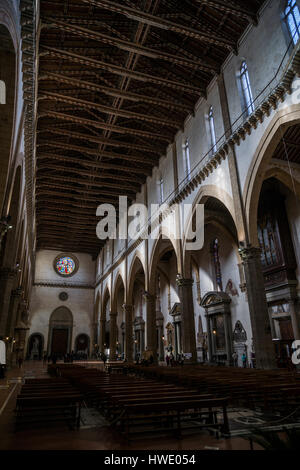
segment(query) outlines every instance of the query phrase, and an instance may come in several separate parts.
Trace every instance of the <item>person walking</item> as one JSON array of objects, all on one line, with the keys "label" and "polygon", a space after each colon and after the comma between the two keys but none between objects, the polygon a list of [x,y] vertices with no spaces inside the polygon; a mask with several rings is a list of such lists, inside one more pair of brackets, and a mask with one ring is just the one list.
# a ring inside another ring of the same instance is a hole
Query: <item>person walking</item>
[{"label": "person walking", "polygon": [[245,351],[242,356],[242,360],[243,368],[246,368],[247,366],[247,357],[245,353]]}]

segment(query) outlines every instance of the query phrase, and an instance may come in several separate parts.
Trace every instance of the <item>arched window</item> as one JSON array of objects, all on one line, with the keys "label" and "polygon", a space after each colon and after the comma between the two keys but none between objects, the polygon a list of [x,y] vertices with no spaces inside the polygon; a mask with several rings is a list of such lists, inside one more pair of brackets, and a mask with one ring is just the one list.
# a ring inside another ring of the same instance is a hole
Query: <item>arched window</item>
[{"label": "arched window", "polygon": [[254,106],[252,94],[249,77],[247,64],[244,60],[241,65],[240,72],[240,78],[241,82],[242,92],[244,103],[244,107],[248,115],[250,115],[254,110]]},{"label": "arched window", "polygon": [[159,181],[159,198],[160,204],[162,204],[164,200],[164,181],[162,176],[160,176]]},{"label": "arched window", "polygon": [[294,43],[295,45],[298,41],[300,36],[300,14],[299,9],[297,5],[296,0],[288,0],[286,6],[284,13],[286,22],[290,33]]},{"label": "arched window", "polygon": [[189,145],[188,140],[186,140],[183,147],[184,162],[185,168],[185,173],[188,180],[190,180],[191,177],[190,172],[191,174],[190,160]]},{"label": "arched window", "polygon": [[218,239],[214,239],[211,246],[211,249],[213,261],[215,274],[215,279],[217,290],[223,291],[222,281],[221,268],[219,254],[219,241]]},{"label": "arched window", "polygon": [[209,124],[211,139],[212,153],[215,153],[217,149],[216,144],[215,126],[214,121],[213,107],[212,106],[209,108],[208,121],[209,119]]}]

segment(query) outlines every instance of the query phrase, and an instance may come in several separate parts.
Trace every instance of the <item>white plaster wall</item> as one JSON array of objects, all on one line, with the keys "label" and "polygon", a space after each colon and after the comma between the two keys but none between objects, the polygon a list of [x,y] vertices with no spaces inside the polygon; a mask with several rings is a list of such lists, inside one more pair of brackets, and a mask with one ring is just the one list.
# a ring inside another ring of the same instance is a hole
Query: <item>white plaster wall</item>
[{"label": "white plaster wall", "polygon": [[[63,306],[69,308],[72,313],[73,317],[72,349],[74,349],[75,341],[78,334],[85,333],[91,338],[92,336],[92,329],[94,302],[95,295],[93,286],[95,278],[95,264],[90,255],[79,253],[73,253],[79,261],[79,268],[76,274],[68,278],[63,278],[54,271],[53,264],[53,260],[61,253],[51,250],[39,250],[36,255],[36,260],[35,283],[47,283],[47,285],[33,285],[29,314],[30,314],[30,328],[28,337],[32,334],[38,332],[43,334],[45,342],[45,348],[47,348],[48,342],[49,321],[52,313],[56,308]],[[61,291],[67,292],[68,296],[68,301],[61,301],[58,296]],[[68,284],[78,285],[78,287],[68,287]]]}]

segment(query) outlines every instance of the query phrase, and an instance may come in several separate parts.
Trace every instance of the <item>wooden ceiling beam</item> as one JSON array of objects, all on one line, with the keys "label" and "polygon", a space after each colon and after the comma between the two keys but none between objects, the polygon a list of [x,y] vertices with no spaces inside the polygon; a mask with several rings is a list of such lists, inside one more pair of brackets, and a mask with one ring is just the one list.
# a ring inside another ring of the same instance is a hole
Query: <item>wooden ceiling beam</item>
[{"label": "wooden ceiling beam", "polygon": [[45,128],[36,131],[38,135],[48,132],[52,134],[65,136],[74,139],[82,140],[85,142],[90,142],[95,143],[100,145],[101,144],[113,147],[124,148],[136,150],[140,150],[146,152],[153,153],[159,156],[159,157],[163,155],[165,151],[165,148],[156,146],[152,147],[145,145],[141,145],[125,141],[120,141],[114,140],[107,138],[95,136],[85,133],[85,134],[64,129],[52,128],[53,129]]},{"label": "wooden ceiling beam", "polygon": [[[35,178],[38,184],[44,180],[48,181],[52,179],[56,181],[61,181],[69,183],[74,183],[87,186],[90,186],[94,188],[101,188],[101,190],[106,187],[124,190],[127,190],[134,193],[138,192],[139,188],[139,184],[135,185],[131,185],[122,183],[121,184],[109,182],[98,182],[93,179],[89,179],[73,178],[64,176],[56,175],[52,175],[48,173],[47,175],[39,175]],[[82,188],[78,188],[78,189],[85,190]],[[98,192],[99,195],[99,191]]]},{"label": "wooden ceiling beam", "polygon": [[[97,195],[116,196],[116,191],[111,191],[101,188],[101,191],[88,188],[82,188],[74,187],[73,185],[54,183],[43,181],[38,181],[36,186],[38,189],[51,188],[63,189],[63,190],[75,192],[82,194],[83,197],[85,197],[85,194]],[[125,190],[119,187],[119,192],[118,196],[123,196],[125,195],[132,198],[135,196],[135,192],[132,190]],[[130,197],[128,193],[131,193]]]},{"label": "wooden ceiling beam", "polygon": [[42,21],[42,28],[53,28],[72,33],[72,34],[86,39],[90,39],[98,42],[111,45],[123,50],[144,56],[150,59],[163,60],[178,65],[191,68],[195,70],[201,70],[210,74],[215,74],[216,70],[214,70],[210,67],[202,60],[195,60],[189,59],[181,55],[177,55],[147,47],[137,43],[110,36],[106,34],[79,26],[49,17]]},{"label": "wooden ceiling beam", "polygon": [[50,226],[48,228],[44,226],[43,228],[41,225],[40,230],[38,237],[38,239],[42,238],[47,237],[47,240],[60,239],[64,241],[67,245],[70,243],[77,243],[83,246],[96,247],[104,241],[97,239],[95,234],[95,238],[91,237],[85,237],[83,240],[83,234],[81,233],[75,234],[74,232],[70,233],[60,233],[56,231],[54,227]]},{"label": "wooden ceiling beam", "polygon": [[61,102],[75,106],[81,109],[95,109],[104,114],[113,115],[129,119],[139,120],[158,124],[162,126],[172,127],[176,129],[182,125],[182,122],[171,119],[164,117],[162,118],[154,115],[142,114],[130,111],[118,109],[81,99],[66,95],[64,95],[47,91],[43,91],[41,95],[40,94],[38,98],[39,102],[43,100],[47,100],[57,102]]},{"label": "wooden ceiling beam", "polygon": [[39,141],[36,148],[48,147],[70,151],[74,151],[82,154],[94,156],[98,158],[102,158],[127,160],[130,162],[136,162],[152,166],[158,163],[158,158],[146,156],[141,156],[137,155],[107,152],[102,150],[94,149],[87,147],[81,147],[83,146],[69,144],[58,141]]},{"label": "wooden ceiling beam", "polygon": [[139,81],[153,83],[157,85],[169,87],[182,92],[190,93],[194,95],[203,96],[205,95],[205,90],[190,84],[181,82],[183,81],[170,80],[166,78],[129,70],[127,68],[87,57],[64,50],[58,49],[44,45],[40,47],[39,57],[54,57],[55,59],[59,59],[75,63],[97,69],[101,69],[116,75],[132,79]]},{"label": "wooden ceiling beam", "polygon": [[40,160],[49,159],[54,161],[59,160],[57,161],[62,161],[66,163],[71,163],[78,164],[82,166],[87,166],[95,168],[107,169],[121,171],[134,174],[134,173],[141,174],[146,176],[152,174],[152,168],[145,168],[131,167],[122,165],[114,164],[98,161],[93,161],[77,158],[49,153],[43,153],[42,155],[38,154],[37,158]]},{"label": "wooden ceiling beam", "polygon": [[199,30],[180,24],[173,22],[140,10],[137,7],[133,8],[107,0],[80,0],[83,2],[96,7],[106,9],[120,14],[140,23],[143,23],[166,31],[170,31],[189,37],[196,39],[209,44],[213,44],[230,50],[235,50],[236,46],[235,41],[219,36],[217,32],[213,34],[206,31]]},{"label": "wooden ceiling beam", "polygon": [[[64,173],[72,173],[86,176],[91,177],[95,180],[106,180],[107,179],[115,181],[116,179],[116,174],[103,173],[103,172],[99,174],[94,171],[73,167],[68,167],[60,165],[55,165],[50,163],[44,162],[46,163],[39,163],[37,170],[37,174],[47,178],[49,175],[49,170],[53,170],[58,171]],[[141,178],[136,175],[132,176],[126,175],[122,175],[118,174],[118,181],[129,181],[134,183],[138,186],[144,183],[144,178]],[[46,170],[46,174],[43,174],[43,170]],[[105,181],[105,184],[109,184]]]},{"label": "wooden ceiling beam", "polygon": [[99,205],[103,203],[109,203],[114,204],[118,203],[118,195],[115,195],[115,198],[103,200],[103,198],[99,193],[99,198],[90,196],[86,196],[85,194],[71,194],[63,192],[53,190],[49,189],[43,189],[40,187],[36,189],[36,195],[39,196],[45,195],[47,196],[60,197],[66,199],[85,200],[83,201],[95,202]]},{"label": "wooden ceiling beam", "polygon": [[70,213],[69,214],[66,210],[65,213],[55,211],[51,211],[47,210],[48,211],[37,211],[36,214],[38,219],[46,217],[50,217],[53,219],[59,218],[63,218],[66,220],[71,219],[75,220],[79,220],[79,219],[85,223],[84,221],[91,222],[95,223],[97,221],[96,212],[96,210],[94,215],[92,218],[90,215],[87,217],[82,216],[82,214]]},{"label": "wooden ceiling beam", "polygon": [[159,106],[165,107],[168,109],[175,109],[184,112],[193,112],[193,107],[180,102],[165,99],[161,99],[154,96],[149,96],[137,93],[134,93],[127,90],[119,90],[113,87],[114,86],[109,87],[83,80],[78,79],[60,74],[44,71],[39,77],[40,82],[48,80],[54,81],[91,91],[99,92],[109,96],[115,97],[135,102],[142,102]]},{"label": "wooden ceiling beam", "polygon": [[[44,223],[50,226],[56,226],[59,232],[61,232],[61,226],[62,218],[65,222],[68,220],[66,217],[62,217],[56,216],[56,220],[51,217],[47,216],[49,215],[43,215],[45,216],[40,216],[37,220],[37,225],[41,225]],[[90,234],[91,232],[89,231],[94,231],[96,234],[96,227],[97,223],[93,224],[84,223],[80,223],[73,220],[71,222],[72,230],[76,228],[76,229],[83,230]],[[66,228],[66,233],[70,230]]]},{"label": "wooden ceiling beam", "polygon": [[[72,232],[56,227],[54,225],[47,222],[46,224],[44,223],[40,225],[40,233],[46,233],[51,234],[58,238],[61,236],[64,240],[67,235],[71,242],[72,241],[77,240],[81,241],[82,237],[82,233],[76,233],[76,231],[72,231]],[[96,228],[95,230],[95,236],[93,237],[91,233],[85,235],[83,242],[84,243],[97,244],[97,240],[99,240],[96,234]]]},{"label": "wooden ceiling beam", "polygon": [[42,147],[48,147],[70,151],[75,151],[82,154],[94,156],[98,158],[103,158],[127,160],[133,162],[137,162],[152,166],[158,163],[158,158],[152,157],[153,158],[135,155],[119,154],[104,151],[76,145],[68,144],[58,141],[39,141],[36,148],[40,149]]},{"label": "wooden ceiling beam", "polygon": [[255,25],[257,25],[257,16],[254,10],[252,10],[245,5],[245,1],[243,1],[243,6],[229,0],[196,0],[199,4],[208,6],[233,15],[239,18],[242,18]]},{"label": "wooden ceiling beam", "polygon": [[88,204],[83,202],[80,204],[73,201],[66,201],[64,200],[60,201],[56,201],[46,196],[41,196],[37,201],[36,205],[39,211],[45,211],[53,209],[57,210],[68,211],[75,213],[82,214],[88,216],[96,214],[97,204],[95,203]]},{"label": "wooden ceiling beam", "polygon": [[38,118],[40,119],[45,117],[54,118],[67,122],[70,122],[84,126],[89,126],[113,132],[120,134],[128,135],[132,135],[141,137],[148,138],[152,141],[156,139],[171,143],[173,138],[170,134],[154,132],[144,131],[139,129],[135,129],[113,125],[98,121],[92,120],[63,113],[52,111],[46,111],[48,112],[39,113]]}]

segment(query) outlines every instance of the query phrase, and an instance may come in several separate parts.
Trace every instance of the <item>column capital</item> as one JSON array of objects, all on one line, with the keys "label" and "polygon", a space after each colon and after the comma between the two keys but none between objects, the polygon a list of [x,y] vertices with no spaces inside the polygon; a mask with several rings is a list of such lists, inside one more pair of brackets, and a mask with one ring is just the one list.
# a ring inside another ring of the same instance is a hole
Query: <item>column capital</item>
[{"label": "column capital", "polygon": [[133,308],[133,306],[129,304],[123,304],[122,306],[124,311],[126,312],[130,312],[128,313],[132,312]]},{"label": "column capital", "polygon": [[248,246],[239,248],[239,253],[243,263],[253,259],[260,259],[261,255],[261,249],[257,247],[255,247],[251,245],[246,245]]},{"label": "column capital", "polygon": [[191,278],[183,278],[179,273],[176,277],[176,282],[179,287],[192,286],[194,282],[195,281]]},{"label": "column capital", "polygon": [[145,301],[145,302],[150,303],[156,302],[156,296],[149,293],[150,292],[144,291],[143,296],[143,297]]}]

